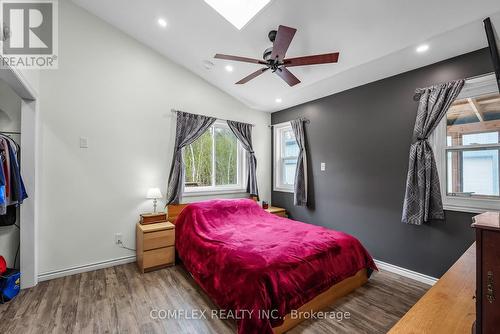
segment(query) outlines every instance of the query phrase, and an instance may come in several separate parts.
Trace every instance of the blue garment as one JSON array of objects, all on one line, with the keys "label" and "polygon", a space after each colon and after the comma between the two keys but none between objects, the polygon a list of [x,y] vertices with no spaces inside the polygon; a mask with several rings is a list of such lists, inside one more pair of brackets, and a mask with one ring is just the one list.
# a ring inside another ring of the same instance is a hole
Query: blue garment
[{"label": "blue garment", "polygon": [[6,179],[3,168],[3,160],[1,154],[0,156],[0,215],[4,215],[5,214],[7,210],[6,205],[7,205],[6,190]]},{"label": "blue garment", "polygon": [[28,197],[26,191],[22,178],[15,150],[15,143],[11,142],[10,141],[9,150],[11,177],[12,194],[11,198],[13,201],[17,201],[17,204],[22,204],[23,200]]},{"label": "blue garment", "polygon": [[0,206],[3,205],[5,205],[6,201],[6,188],[5,190],[6,181],[4,173],[1,159],[0,160]]}]

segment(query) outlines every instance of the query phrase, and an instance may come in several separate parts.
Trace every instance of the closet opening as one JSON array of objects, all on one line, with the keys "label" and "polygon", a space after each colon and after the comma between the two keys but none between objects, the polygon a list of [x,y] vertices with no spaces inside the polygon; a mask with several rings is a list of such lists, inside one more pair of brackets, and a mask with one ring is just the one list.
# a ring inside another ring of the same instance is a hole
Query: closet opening
[{"label": "closet opening", "polygon": [[24,196],[22,189],[13,189],[12,185],[16,185],[15,178],[21,175],[20,182],[22,179],[22,174],[20,174],[21,136],[21,104],[22,100],[5,81],[0,80],[0,192],[0,254],[5,260],[8,268],[20,269],[20,260],[19,256],[20,250],[20,205],[16,193],[20,194]]},{"label": "closet opening", "polygon": [[37,126],[36,99],[34,91],[25,78],[18,70],[3,67],[0,71],[0,211],[0,254],[6,260],[8,268],[13,268],[21,271],[21,288],[28,288],[37,284],[37,259],[35,250],[37,249],[37,224],[35,175],[36,167],[36,133]]}]

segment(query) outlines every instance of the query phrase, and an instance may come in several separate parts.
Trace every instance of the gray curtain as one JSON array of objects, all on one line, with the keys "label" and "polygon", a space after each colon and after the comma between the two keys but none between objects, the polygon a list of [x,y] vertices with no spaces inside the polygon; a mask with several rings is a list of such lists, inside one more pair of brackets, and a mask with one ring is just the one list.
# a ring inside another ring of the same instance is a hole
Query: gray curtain
[{"label": "gray curtain", "polygon": [[402,222],[409,224],[413,224],[420,225],[434,219],[444,219],[444,213],[442,203],[438,174],[433,152],[428,141],[429,136],[437,126],[448,110],[450,106],[459,94],[464,84],[464,79],[451,82],[422,89],[416,91],[419,102],[414,130],[414,137],[415,141],[410,148],[408,173],[407,177],[405,197],[403,207]]},{"label": "gray curtain", "polygon": [[304,122],[305,120],[301,119],[297,119],[291,121],[292,128],[299,148],[299,151],[295,175],[294,190],[294,205],[299,206],[307,206],[307,189],[308,185],[307,162],[307,154],[305,146],[305,139]]},{"label": "gray curtain", "polygon": [[202,135],[217,119],[201,115],[196,115],[179,111],[177,112],[176,135],[175,144],[168,184],[167,193],[167,204],[173,203],[177,204],[180,202],[184,186],[184,166],[182,149],[192,143]]},{"label": "gray curtain", "polygon": [[257,161],[254,152],[252,142],[252,125],[250,124],[242,123],[234,121],[226,121],[231,130],[240,142],[245,150],[248,152],[247,157],[247,166],[248,174],[247,191],[250,195],[258,197],[258,191],[256,171],[257,165]]}]

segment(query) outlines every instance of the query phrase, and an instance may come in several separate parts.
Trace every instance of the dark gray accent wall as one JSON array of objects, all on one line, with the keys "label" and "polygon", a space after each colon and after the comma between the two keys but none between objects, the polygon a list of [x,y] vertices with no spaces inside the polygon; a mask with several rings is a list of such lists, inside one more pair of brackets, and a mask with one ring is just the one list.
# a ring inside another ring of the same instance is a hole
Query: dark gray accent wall
[{"label": "dark gray accent wall", "polygon": [[[471,53],[345,91],[272,114],[272,123],[275,124],[304,116],[311,121],[305,126],[309,152],[310,192],[311,203],[310,208],[293,207],[293,194],[273,191],[271,204],[286,208],[293,219],[344,231],[358,238],[376,259],[439,278],[474,241],[474,235],[470,225],[473,214],[447,211],[445,221],[435,221],[423,226],[414,226],[401,223],[402,204],[404,196],[409,151],[418,103],[412,100],[416,88],[492,72],[493,68],[486,48]],[[320,172],[320,162],[326,162],[326,172]]]}]

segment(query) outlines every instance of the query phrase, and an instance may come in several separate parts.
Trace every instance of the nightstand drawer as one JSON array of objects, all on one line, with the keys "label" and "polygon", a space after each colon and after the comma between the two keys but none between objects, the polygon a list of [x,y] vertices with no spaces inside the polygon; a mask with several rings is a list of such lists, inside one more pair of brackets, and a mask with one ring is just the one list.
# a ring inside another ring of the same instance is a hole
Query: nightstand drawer
[{"label": "nightstand drawer", "polygon": [[165,247],[170,246],[174,246],[175,242],[175,232],[174,228],[169,230],[164,230],[146,233],[144,233],[143,240],[143,248],[145,251]]},{"label": "nightstand drawer", "polygon": [[143,255],[143,264],[144,268],[152,268],[165,265],[174,264],[175,254],[175,250],[173,246],[168,247],[145,251]]}]

